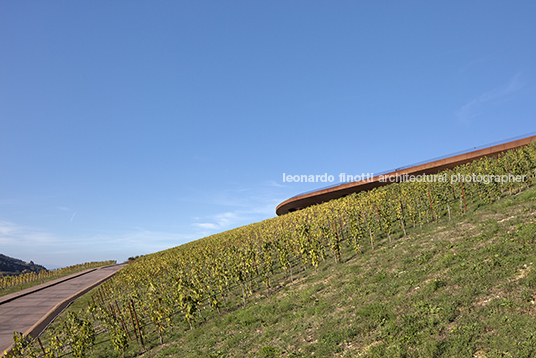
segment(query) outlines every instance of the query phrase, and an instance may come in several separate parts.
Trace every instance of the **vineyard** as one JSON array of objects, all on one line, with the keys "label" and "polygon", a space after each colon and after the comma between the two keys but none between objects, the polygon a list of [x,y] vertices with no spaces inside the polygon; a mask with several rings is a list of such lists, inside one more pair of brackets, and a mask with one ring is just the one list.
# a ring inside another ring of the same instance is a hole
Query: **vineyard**
[{"label": "vineyard", "polygon": [[31,272],[13,276],[0,277],[0,295],[4,289],[5,290],[31,283],[41,283],[46,279],[55,278],[69,274],[78,271],[113,264],[117,263],[114,261],[103,261],[101,262],[89,262],[52,270],[42,270],[38,272]]},{"label": "vineyard", "polygon": [[[328,260],[343,266],[342,254],[351,250],[355,256],[366,250],[372,252],[377,249],[377,242],[381,239],[393,244],[411,230],[433,222],[447,222],[466,214],[470,205],[486,205],[517,193],[533,185],[535,179],[536,157],[536,145],[532,144],[503,154],[496,158],[486,158],[437,174],[447,180],[425,180],[398,183],[355,194],[289,214],[207,237],[187,244],[140,258],[120,271],[117,275],[92,293],[88,307],[64,316],[49,328],[41,339],[34,341],[15,333],[15,346],[9,357],[58,357],[62,356],[85,357],[91,354],[96,342],[105,340],[120,355],[124,357],[129,347],[136,346],[139,353],[146,351],[150,334],[154,331],[160,344],[164,343],[166,333],[177,328],[191,330],[206,320],[208,310],[216,314],[238,294],[242,307],[247,307],[249,300],[263,287],[270,290],[276,277],[285,276],[292,282],[299,271],[306,269],[317,270],[320,264]],[[523,181],[507,180],[517,176],[523,177]],[[479,176],[487,181],[475,180]]]}]

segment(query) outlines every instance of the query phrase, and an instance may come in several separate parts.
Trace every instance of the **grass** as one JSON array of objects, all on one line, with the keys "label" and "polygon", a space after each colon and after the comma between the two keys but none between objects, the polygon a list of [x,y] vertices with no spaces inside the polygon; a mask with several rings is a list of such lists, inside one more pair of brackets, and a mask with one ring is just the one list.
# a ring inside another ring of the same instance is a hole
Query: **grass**
[{"label": "grass", "polygon": [[[264,357],[536,357],[536,187],[513,196],[507,196],[489,206],[479,202],[470,205],[468,213],[449,222],[446,214],[438,221],[408,230],[408,237],[395,231],[392,243],[385,237],[378,238],[373,251],[365,241],[360,254],[345,247],[340,265],[329,256],[317,269],[303,268],[294,272],[294,282],[281,273],[276,279],[269,290],[259,284],[243,308],[239,291],[225,303],[221,314],[205,309],[192,329],[177,315],[173,327],[164,333],[164,344],[160,345],[157,334],[149,332],[145,352],[133,341],[126,353],[125,357]],[[91,357],[121,357],[108,342],[98,343]],[[89,295],[73,304],[71,310],[87,307]],[[104,333],[97,340],[108,340]]]}]

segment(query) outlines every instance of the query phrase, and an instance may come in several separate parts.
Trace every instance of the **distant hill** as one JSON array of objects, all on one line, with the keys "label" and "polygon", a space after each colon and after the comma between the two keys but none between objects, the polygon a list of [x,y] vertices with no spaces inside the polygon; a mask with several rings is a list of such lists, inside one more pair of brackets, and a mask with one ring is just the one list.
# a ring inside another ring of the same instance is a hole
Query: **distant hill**
[{"label": "distant hill", "polygon": [[31,260],[30,263],[25,262],[19,259],[14,258],[1,254],[0,255],[0,277],[10,275],[17,275],[22,273],[33,272],[38,272],[42,270],[46,270],[45,266],[38,265],[33,263]]}]

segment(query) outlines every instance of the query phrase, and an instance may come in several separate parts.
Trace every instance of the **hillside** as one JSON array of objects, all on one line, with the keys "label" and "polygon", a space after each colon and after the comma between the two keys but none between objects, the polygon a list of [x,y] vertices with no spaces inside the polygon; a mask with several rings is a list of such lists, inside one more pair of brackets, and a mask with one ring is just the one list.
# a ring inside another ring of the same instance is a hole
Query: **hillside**
[{"label": "hillside", "polygon": [[[317,269],[296,265],[292,282],[287,274],[277,274],[270,289],[257,281],[243,308],[240,290],[236,289],[220,309],[221,314],[207,307],[195,321],[191,330],[179,313],[173,317],[172,328],[165,329],[162,346],[153,326],[145,327],[145,354],[132,335],[125,357],[444,357],[532,357],[536,355],[536,314],[534,310],[536,293],[536,187],[529,190],[506,197],[490,205],[479,203],[470,205],[465,215],[408,229],[406,237],[400,230],[393,234],[391,244],[386,236],[377,241],[374,251],[370,245],[363,245],[359,255],[344,243],[340,264],[331,257],[320,263]],[[97,345],[92,357],[122,357],[109,342]],[[88,297],[71,308],[74,313],[85,308],[92,299]],[[97,336],[97,341],[108,341],[108,334]]]},{"label": "hillside", "polygon": [[[536,197],[535,177],[536,146],[530,145],[494,158],[485,158],[439,174],[444,180],[405,182],[374,189],[275,218],[218,234],[140,258],[77,304],[42,337],[46,348],[59,354],[70,348],[58,346],[58,342],[68,342],[82,353],[97,357],[125,356],[168,357],[328,357],[389,356],[412,357],[528,357],[536,355],[536,318],[533,307],[536,297]],[[501,180],[516,177],[526,178],[521,181]],[[451,180],[460,177],[469,179],[463,182]]]},{"label": "hillside", "polygon": [[148,352],[142,357],[312,357],[509,357],[532,357],[536,355],[536,316],[534,309],[536,294],[536,273],[533,265],[536,261],[536,190],[487,207],[482,207],[464,217],[450,223],[432,224],[411,231],[407,237],[400,237],[390,244],[385,237],[375,249],[365,248],[360,256],[346,250],[341,265],[329,259],[316,270],[308,269],[294,283],[282,279],[272,293],[265,290],[256,293],[245,309],[230,308],[226,315],[212,317],[192,330],[168,338],[169,343]]},{"label": "hillside", "polygon": [[23,273],[34,272],[38,272],[42,270],[46,270],[46,268],[40,265],[34,264],[32,260],[29,264],[19,259],[14,258],[1,254],[0,255],[0,277],[8,275],[17,275]]}]

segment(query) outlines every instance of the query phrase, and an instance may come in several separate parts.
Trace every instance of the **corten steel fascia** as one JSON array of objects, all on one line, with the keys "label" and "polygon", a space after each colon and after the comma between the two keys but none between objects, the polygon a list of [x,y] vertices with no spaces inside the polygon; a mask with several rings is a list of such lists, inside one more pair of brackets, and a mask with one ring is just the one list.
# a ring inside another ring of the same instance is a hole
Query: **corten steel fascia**
[{"label": "corten steel fascia", "polygon": [[393,177],[407,175],[425,175],[435,174],[444,170],[453,168],[484,157],[495,157],[500,153],[526,145],[536,141],[536,136],[529,137],[520,139],[505,143],[450,157],[418,165],[408,168],[376,176],[372,178],[366,179],[356,182],[347,183],[294,197],[287,200],[278,205],[276,209],[276,214],[281,215],[285,214],[292,210],[297,210],[305,208],[312,205],[318,204],[342,197],[350,194],[369,190],[381,186],[391,184],[388,180],[380,182],[381,178]]}]

